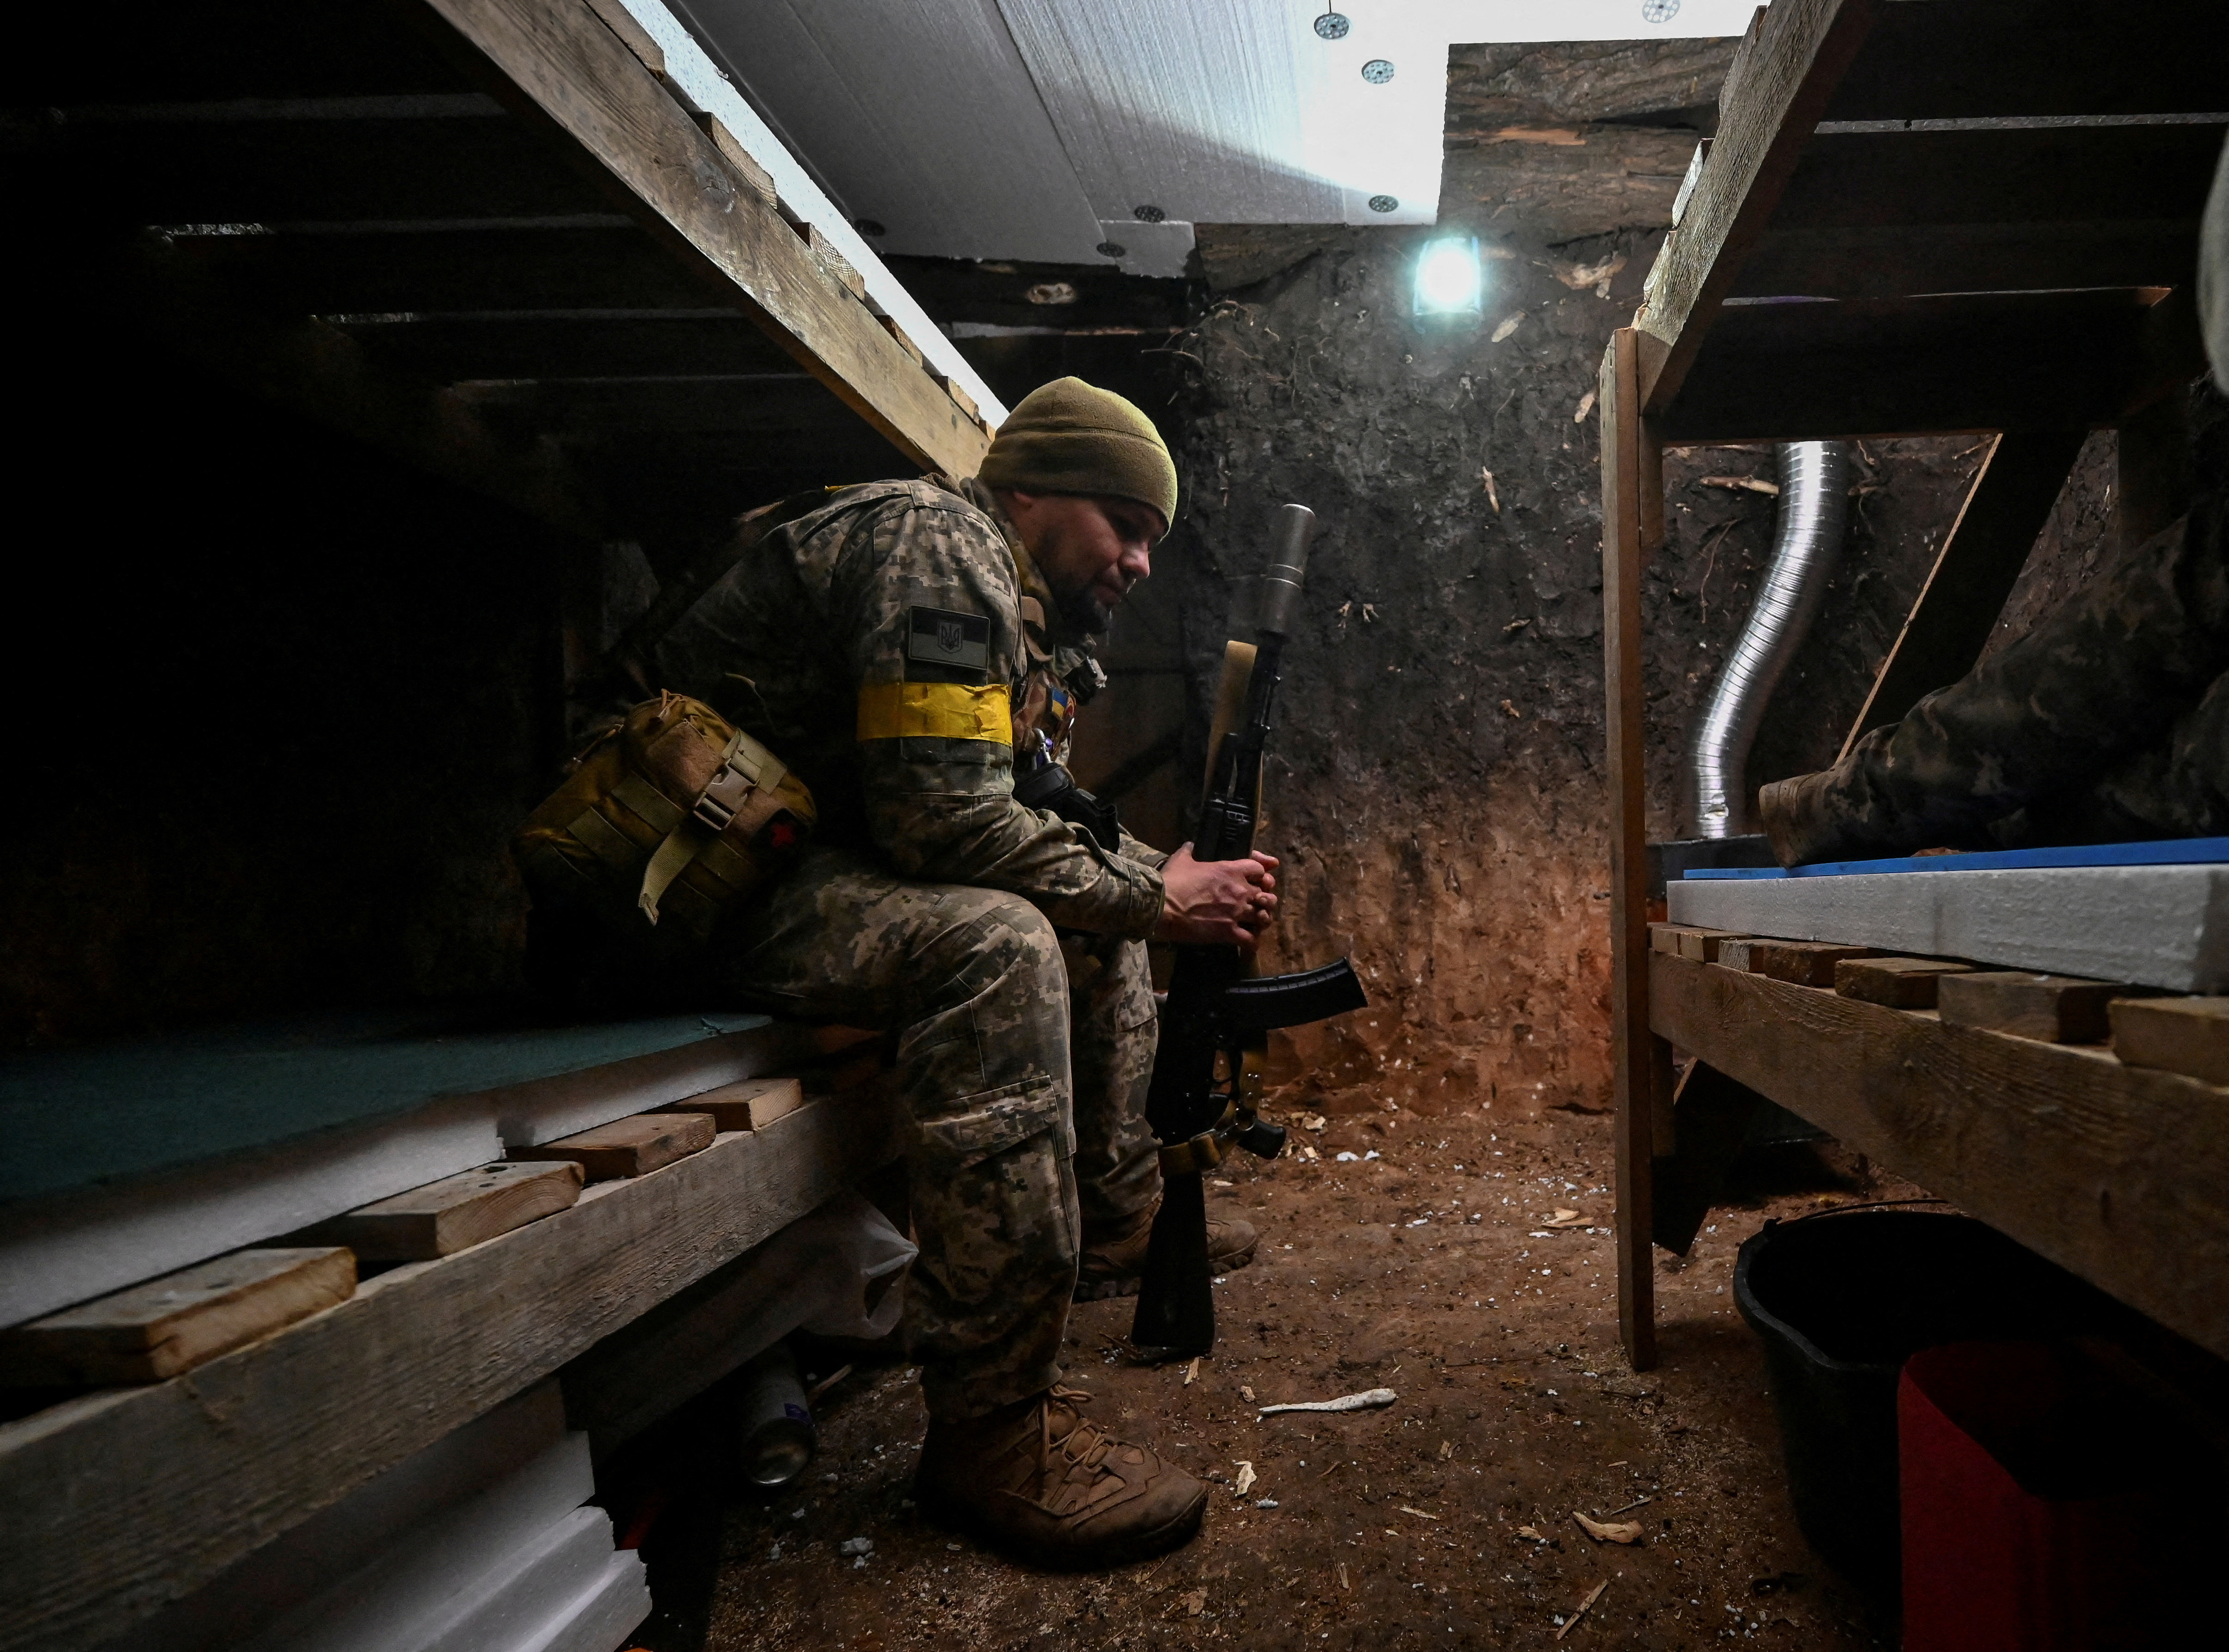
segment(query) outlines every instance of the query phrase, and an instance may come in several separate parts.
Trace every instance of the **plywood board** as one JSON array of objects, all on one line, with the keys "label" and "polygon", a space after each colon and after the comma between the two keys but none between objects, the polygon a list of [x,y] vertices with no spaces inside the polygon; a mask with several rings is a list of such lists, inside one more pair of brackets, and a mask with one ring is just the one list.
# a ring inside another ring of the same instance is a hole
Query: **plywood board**
[{"label": "plywood board", "polygon": [[2203,865],[2156,865],[1885,874],[1760,880],[1682,880],[1667,892],[1671,921],[1739,930],[1753,935],[1834,942],[2104,980],[2130,981],[2180,992],[2211,992],[2229,986],[2229,868]]}]

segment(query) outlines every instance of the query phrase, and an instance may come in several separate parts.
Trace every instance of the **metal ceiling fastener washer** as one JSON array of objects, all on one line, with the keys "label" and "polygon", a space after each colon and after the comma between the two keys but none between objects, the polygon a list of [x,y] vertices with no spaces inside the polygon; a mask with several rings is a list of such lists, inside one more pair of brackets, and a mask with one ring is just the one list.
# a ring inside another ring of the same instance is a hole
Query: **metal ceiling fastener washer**
[{"label": "metal ceiling fastener washer", "polygon": [[1110,259],[1120,259],[1127,255],[1127,247],[1121,244],[1110,241],[1098,243],[1095,250],[1103,257]]},{"label": "metal ceiling fastener washer", "polygon": [[1374,59],[1365,63],[1361,69],[1362,77],[1370,84],[1381,85],[1390,82],[1395,76],[1395,66],[1390,60]]},{"label": "metal ceiling fastener washer", "polygon": [[1138,221],[1147,223],[1159,223],[1166,221],[1166,214],[1163,209],[1156,205],[1146,204],[1134,208],[1133,215]]},{"label": "metal ceiling fastener washer", "polygon": [[1368,201],[1367,205],[1370,210],[1378,213],[1390,213],[1397,209],[1399,204],[1397,197],[1385,194],[1373,195]]},{"label": "metal ceiling fastener washer", "polygon": [[1327,11],[1314,19],[1313,26],[1316,35],[1326,41],[1336,41],[1345,38],[1350,31],[1351,21],[1346,15],[1334,11]]},{"label": "metal ceiling fastener washer", "polygon": [[1670,21],[1680,10],[1681,0],[1644,0],[1641,9],[1644,21],[1652,23],[1661,23]]}]

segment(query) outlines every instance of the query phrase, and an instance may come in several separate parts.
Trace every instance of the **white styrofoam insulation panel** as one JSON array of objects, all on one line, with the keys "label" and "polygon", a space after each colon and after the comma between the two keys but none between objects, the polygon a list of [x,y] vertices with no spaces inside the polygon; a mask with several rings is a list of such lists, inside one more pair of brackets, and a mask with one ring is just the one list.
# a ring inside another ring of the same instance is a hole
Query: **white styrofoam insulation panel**
[{"label": "white styrofoam insulation panel", "polygon": [[[1449,43],[1739,35],[1749,24],[1754,0],[1338,0],[1348,32],[1326,41],[1313,27],[1326,0],[662,0],[762,114],[775,134],[849,217],[883,226],[874,244],[885,252],[954,258],[1116,265],[1130,274],[1182,275],[1197,222],[1431,224],[1437,213]],[[626,0],[647,24],[661,0]],[[1392,64],[1391,79],[1365,79],[1371,61]]]},{"label": "white styrofoam insulation panel", "polygon": [[779,197],[794,216],[817,228],[864,278],[869,297],[892,318],[931,364],[964,389],[993,430],[1003,421],[1008,409],[923,311],[816,182],[740,93],[727,72],[714,64],[697,38],[661,0],[621,0],[626,10],[654,40],[664,55],[667,80],[698,108],[715,116],[774,180]]},{"label": "white styrofoam insulation panel", "polygon": [[2229,866],[2195,865],[1869,874],[1770,879],[1684,879],[1667,885],[1670,921],[1776,938],[1823,941],[2188,992],[2218,992],[2229,987]]}]

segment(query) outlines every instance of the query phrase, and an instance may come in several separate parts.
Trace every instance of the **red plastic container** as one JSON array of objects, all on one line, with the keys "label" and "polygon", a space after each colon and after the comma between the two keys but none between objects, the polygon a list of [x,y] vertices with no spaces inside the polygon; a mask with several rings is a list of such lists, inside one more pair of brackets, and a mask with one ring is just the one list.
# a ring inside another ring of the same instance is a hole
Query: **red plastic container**
[{"label": "red plastic container", "polygon": [[2173,1407],[2115,1369],[2110,1353],[2077,1341],[1947,1344],[1911,1356],[1898,1386],[1905,1652],[2091,1652],[2091,1649],[2159,1649],[2195,1621],[2197,1581],[2219,1563],[2200,1558],[2218,1542],[2220,1517],[2217,1464]]}]

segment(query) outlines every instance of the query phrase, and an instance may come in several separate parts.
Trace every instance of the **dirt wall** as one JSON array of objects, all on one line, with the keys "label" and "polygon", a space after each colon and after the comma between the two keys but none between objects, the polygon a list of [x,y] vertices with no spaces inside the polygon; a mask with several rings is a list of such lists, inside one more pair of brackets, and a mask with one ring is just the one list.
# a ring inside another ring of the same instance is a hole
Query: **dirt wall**
[{"label": "dirt wall", "polygon": [[[1288,498],[1308,505],[1321,522],[1302,627],[1293,640],[1264,843],[1288,857],[1289,903],[1274,961],[1286,967],[1352,951],[1374,994],[1371,1011],[1293,1040],[1284,1070],[1335,1107],[1423,1104],[1479,1091],[1534,1106],[1595,1109],[1608,1103],[1607,830],[1602,700],[1598,455],[1590,394],[1609,333],[1630,318],[1695,132],[1630,118],[1574,126],[1568,142],[1501,137],[1500,123],[1589,109],[1583,96],[1549,106],[1526,88],[1554,77],[1544,52],[1493,49],[1465,95],[1483,111],[1472,139],[1453,132],[1438,228],[1285,239],[1258,230],[1207,233],[1203,261],[1223,296],[1179,344],[1185,373],[1183,517],[1156,575],[1178,586],[1185,667],[1196,706],[1206,698],[1240,583],[1260,566],[1270,511]],[[1954,516],[1981,451],[1971,439],[1867,442],[1859,458],[1849,549],[1819,624],[1775,698],[1750,772],[1753,784],[1830,762]],[[1772,497],[1724,480],[1774,476],[1770,449],[1693,448],[1667,457],[1669,541],[1645,579],[1651,836],[1671,837],[1685,733],[1741,623],[1770,549]],[[1413,262],[1426,240],[1452,232],[1478,236],[1487,271],[1483,314],[1452,324],[1412,314]]]}]

